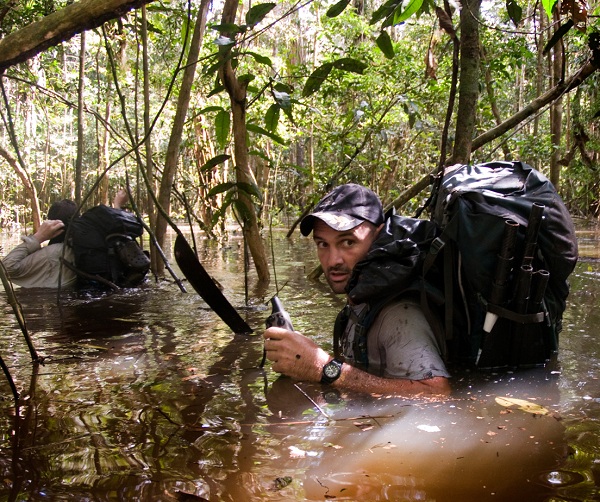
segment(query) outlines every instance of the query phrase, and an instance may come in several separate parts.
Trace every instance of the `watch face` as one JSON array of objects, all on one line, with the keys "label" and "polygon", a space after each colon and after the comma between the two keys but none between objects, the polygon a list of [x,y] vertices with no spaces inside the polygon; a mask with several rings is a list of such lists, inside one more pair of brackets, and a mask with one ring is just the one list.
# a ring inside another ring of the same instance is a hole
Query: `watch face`
[{"label": "watch face", "polygon": [[329,378],[335,378],[339,376],[341,370],[340,366],[333,361],[324,366],[323,371],[325,375]]}]

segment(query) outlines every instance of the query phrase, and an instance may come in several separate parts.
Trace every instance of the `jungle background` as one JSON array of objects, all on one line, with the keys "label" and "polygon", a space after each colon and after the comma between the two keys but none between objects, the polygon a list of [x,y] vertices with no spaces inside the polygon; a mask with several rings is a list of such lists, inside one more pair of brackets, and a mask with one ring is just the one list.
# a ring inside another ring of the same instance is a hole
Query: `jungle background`
[{"label": "jungle background", "polygon": [[[133,210],[144,216],[160,248],[170,222],[183,218],[202,229],[209,238],[227,239],[227,221],[238,221],[260,281],[269,281],[268,252],[263,240],[271,225],[286,224],[292,233],[298,220],[331,186],[350,181],[365,184],[380,194],[386,207],[392,205],[413,216],[426,204],[436,172],[451,164],[521,159],[544,173],[555,184],[573,215],[591,219],[600,216],[598,159],[600,103],[597,68],[600,63],[599,5],[578,0],[559,1],[403,0],[309,0],[254,3],[249,1],[165,0],[5,0],[0,2],[0,225],[6,230],[17,224],[21,232],[37,229],[52,202],[69,197],[84,208],[109,201],[118,187],[130,189]],[[165,267],[152,244],[153,271],[160,275]]]}]

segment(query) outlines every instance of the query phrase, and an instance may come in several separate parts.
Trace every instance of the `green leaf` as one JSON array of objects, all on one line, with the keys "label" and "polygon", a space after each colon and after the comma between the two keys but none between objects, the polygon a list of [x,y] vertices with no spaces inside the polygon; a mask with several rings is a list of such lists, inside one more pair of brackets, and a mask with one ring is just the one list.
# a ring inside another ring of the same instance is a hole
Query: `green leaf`
[{"label": "green leaf", "polygon": [[275,3],[264,3],[253,6],[247,13],[246,16],[246,24],[250,26],[254,26],[263,20],[264,18],[276,5]]},{"label": "green leaf", "polygon": [[332,6],[327,10],[326,15],[327,17],[332,18],[336,17],[342,13],[350,3],[350,0],[339,0],[337,3]]},{"label": "green leaf", "polygon": [[319,89],[328,76],[331,71],[333,67],[333,63],[328,62],[315,69],[312,73],[308,78],[302,92],[302,97],[307,97],[311,95]]},{"label": "green leaf", "polygon": [[360,61],[353,58],[342,58],[333,62],[333,66],[338,69],[355,73],[362,74],[368,65],[365,63]]},{"label": "green leaf", "polygon": [[379,48],[387,59],[394,59],[395,54],[391,38],[387,32],[387,31],[383,30],[377,38],[376,43]]},{"label": "green leaf", "polygon": [[265,129],[255,124],[249,123],[247,126],[247,130],[251,132],[265,136],[282,145],[286,145],[285,140],[278,135],[268,131]]},{"label": "green leaf", "polygon": [[246,83],[246,84],[252,81],[256,78],[255,75],[249,74],[243,74],[245,75],[241,75],[238,77],[238,81],[241,83]]},{"label": "green leaf", "polygon": [[256,184],[252,183],[238,182],[236,185],[239,190],[244,192],[248,195],[256,198],[260,201],[262,201],[262,194],[260,190]]},{"label": "green leaf", "polygon": [[217,94],[218,94],[224,90],[226,90],[225,89],[224,85],[218,85],[208,94],[207,98],[209,98]]},{"label": "green leaf", "polygon": [[214,187],[210,190],[209,191],[207,195],[210,197],[210,196],[214,196],[228,191],[236,187],[236,183],[232,182],[225,182],[220,184],[219,184]]},{"label": "green leaf", "polygon": [[410,0],[408,4],[403,11],[400,4],[394,12],[393,21],[394,25],[402,23],[409,18],[419,10],[423,3],[423,0]]},{"label": "green leaf", "polygon": [[224,109],[223,107],[214,105],[216,106],[212,106],[206,107],[202,109],[197,113],[199,114],[204,114],[208,113],[215,112],[223,111]]},{"label": "green leaf", "polygon": [[229,134],[231,120],[229,112],[222,110],[216,115],[215,122],[215,127],[217,143],[220,149],[224,149],[226,145]]},{"label": "green leaf", "polygon": [[402,0],[388,0],[374,12],[369,23],[372,25],[380,21],[380,20],[388,18],[394,11],[398,6],[402,4]]},{"label": "green leaf", "polygon": [[271,163],[271,159],[267,156],[265,152],[261,150],[252,150],[247,153],[251,156],[255,156],[258,157],[262,159],[267,163]]},{"label": "green leaf", "polygon": [[237,25],[233,23],[225,23],[211,26],[211,29],[219,32],[220,33],[234,34],[244,32],[245,28]]},{"label": "green leaf", "polygon": [[284,93],[290,94],[294,91],[293,90],[290,86],[282,82],[278,82],[274,85],[274,89],[279,92]]},{"label": "green leaf", "polygon": [[506,6],[507,12],[514,25],[515,25],[517,28],[522,18],[522,9],[515,0],[506,0]]},{"label": "green leaf", "polygon": [[552,11],[558,0],[542,0],[542,6],[543,6],[546,13],[549,18],[552,19]]},{"label": "green leaf", "polygon": [[270,132],[275,133],[278,125],[280,112],[280,106],[275,103],[270,106],[265,115],[265,119],[264,120],[266,129]]},{"label": "green leaf", "polygon": [[202,171],[206,170],[207,171],[222,163],[223,163],[231,158],[231,156],[226,154],[222,154],[214,157],[204,164],[200,169]]},{"label": "green leaf", "polygon": [[210,76],[215,74],[223,64],[231,58],[231,54],[229,54],[222,59],[217,57],[215,52],[208,60],[207,58],[207,62],[212,64],[206,64],[202,66],[202,73],[205,75]]},{"label": "green leaf", "polygon": [[271,59],[265,56],[263,56],[257,53],[249,51],[247,54],[253,57],[256,62],[267,66],[272,67],[272,63]]},{"label": "green leaf", "polygon": [[244,223],[250,221],[251,217],[251,214],[249,209],[242,201],[238,199],[234,199],[232,202],[232,206],[237,217],[239,221],[244,222]]}]

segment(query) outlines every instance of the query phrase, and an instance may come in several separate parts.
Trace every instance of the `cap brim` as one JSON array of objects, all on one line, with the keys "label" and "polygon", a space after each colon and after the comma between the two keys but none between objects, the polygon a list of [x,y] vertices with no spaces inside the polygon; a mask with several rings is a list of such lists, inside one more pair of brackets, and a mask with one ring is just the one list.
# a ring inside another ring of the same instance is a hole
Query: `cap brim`
[{"label": "cap brim", "polygon": [[313,229],[314,225],[315,219],[319,219],[332,228],[337,231],[346,231],[352,229],[361,224],[364,220],[346,215],[341,213],[317,212],[318,213],[313,213],[307,216],[301,221],[300,228],[302,235],[308,236]]}]

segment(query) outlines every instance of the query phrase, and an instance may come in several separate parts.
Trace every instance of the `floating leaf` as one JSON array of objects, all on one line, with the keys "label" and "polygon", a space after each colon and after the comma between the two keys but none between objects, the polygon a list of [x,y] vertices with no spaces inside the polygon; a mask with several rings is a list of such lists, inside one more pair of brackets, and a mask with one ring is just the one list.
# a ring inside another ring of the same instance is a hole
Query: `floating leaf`
[{"label": "floating leaf", "polygon": [[433,426],[422,424],[423,425],[418,425],[417,428],[426,432],[439,432],[442,430],[437,426]]},{"label": "floating leaf", "polygon": [[283,476],[285,477],[279,477],[274,480],[272,489],[273,491],[277,491],[282,489],[289,485],[292,481],[292,477],[288,476]]},{"label": "floating leaf", "polygon": [[521,410],[526,412],[535,414],[540,415],[545,415],[549,413],[547,409],[540,405],[524,400],[515,398],[501,397],[496,397],[495,400],[499,405],[506,407],[517,406]]}]

